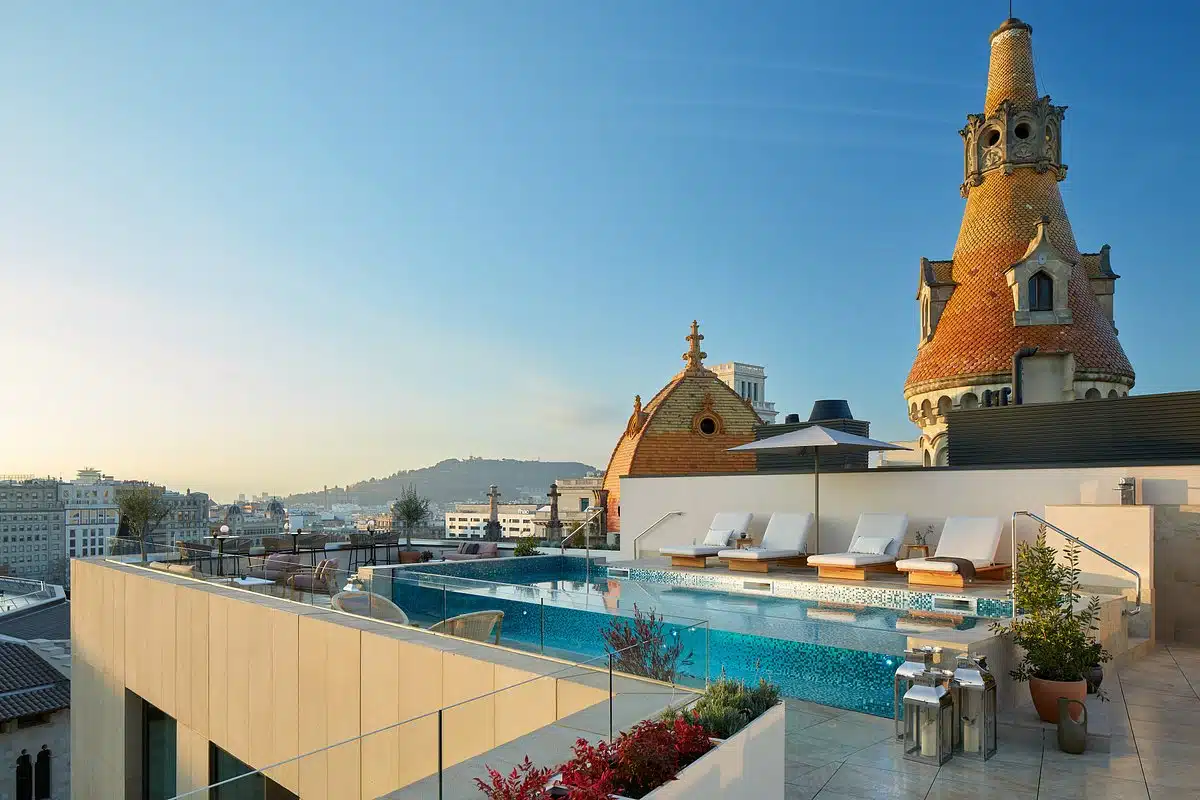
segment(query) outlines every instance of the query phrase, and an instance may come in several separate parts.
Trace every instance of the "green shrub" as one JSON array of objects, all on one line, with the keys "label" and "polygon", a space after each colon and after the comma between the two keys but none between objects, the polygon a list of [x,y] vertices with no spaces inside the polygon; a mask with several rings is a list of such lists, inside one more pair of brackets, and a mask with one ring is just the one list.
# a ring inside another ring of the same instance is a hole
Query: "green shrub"
[{"label": "green shrub", "polygon": [[780,697],[779,687],[761,679],[755,687],[750,688],[742,681],[729,678],[723,675],[712,683],[692,708],[685,712],[669,710],[663,714],[664,719],[670,721],[679,716],[689,717],[703,726],[713,738],[725,739],[729,738],[777,703]]},{"label": "green shrub", "polygon": [[513,552],[514,557],[520,557],[542,555],[531,538],[523,538],[517,544]]}]

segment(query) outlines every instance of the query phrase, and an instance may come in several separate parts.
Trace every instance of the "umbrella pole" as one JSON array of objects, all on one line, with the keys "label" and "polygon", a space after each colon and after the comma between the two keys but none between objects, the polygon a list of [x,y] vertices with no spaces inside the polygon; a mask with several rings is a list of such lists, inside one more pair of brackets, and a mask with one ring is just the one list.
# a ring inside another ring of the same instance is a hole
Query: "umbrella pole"
[{"label": "umbrella pole", "polygon": [[819,450],[815,447],[813,448],[814,458],[814,519],[815,539],[812,552],[819,553],[820,532],[819,483],[820,472],[819,467]]}]

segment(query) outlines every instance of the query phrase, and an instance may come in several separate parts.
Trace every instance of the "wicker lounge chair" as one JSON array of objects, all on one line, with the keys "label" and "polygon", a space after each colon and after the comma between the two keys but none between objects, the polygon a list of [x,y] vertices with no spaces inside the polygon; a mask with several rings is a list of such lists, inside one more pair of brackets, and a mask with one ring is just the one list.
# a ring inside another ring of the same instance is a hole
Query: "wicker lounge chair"
[{"label": "wicker lounge chair", "polygon": [[481,611],[460,615],[435,624],[429,627],[429,631],[445,633],[454,636],[484,642],[493,639],[492,633],[494,628],[494,643],[499,644],[504,614],[502,611]]}]

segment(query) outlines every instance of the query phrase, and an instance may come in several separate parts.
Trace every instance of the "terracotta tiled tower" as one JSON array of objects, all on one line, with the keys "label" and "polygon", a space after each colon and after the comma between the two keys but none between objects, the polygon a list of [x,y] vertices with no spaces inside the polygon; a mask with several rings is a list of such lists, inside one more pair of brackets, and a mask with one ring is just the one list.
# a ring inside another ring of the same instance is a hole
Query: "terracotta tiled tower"
[{"label": "terracotta tiled tower", "polygon": [[752,405],[702,364],[706,355],[699,347],[704,337],[699,333],[697,321],[693,321],[688,341],[689,349],[683,356],[686,366],[643,407],[640,396],[634,398],[633,411],[615,447],[605,472],[603,487],[607,492],[607,526],[610,531],[620,531],[620,478],[633,475],[659,475],[753,471],[757,460],[752,453],[728,453],[728,449],[754,440],[755,427],[761,422]]},{"label": "terracotta tiled tower", "polygon": [[1113,320],[1114,275],[1110,266],[1108,245],[1091,254],[1079,252],[1057,185],[1068,172],[1062,158],[1062,123],[1066,109],[1039,95],[1034,72],[1030,24],[1009,18],[991,36],[991,54],[984,114],[971,114],[961,133],[964,140],[965,177],[961,190],[967,204],[951,261],[921,260],[918,291],[920,334],[917,354],[904,388],[910,419],[922,429],[921,445],[926,465],[946,464],[945,414],[952,409],[1016,402],[1014,380],[1019,370],[1021,403],[1123,397],[1134,382],[1134,372],[1119,342]]}]

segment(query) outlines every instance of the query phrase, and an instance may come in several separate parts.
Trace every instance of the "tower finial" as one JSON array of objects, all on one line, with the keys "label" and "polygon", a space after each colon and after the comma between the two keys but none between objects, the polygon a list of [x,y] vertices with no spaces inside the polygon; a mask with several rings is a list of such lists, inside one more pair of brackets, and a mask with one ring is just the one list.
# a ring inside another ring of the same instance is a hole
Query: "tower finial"
[{"label": "tower finial", "polygon": [[707,353],[700,350],[700,342],[704,339],[703,335],[699,333],[697,320],[693,320],[691,327],[691,334],[685,338],[689,343],[689,350],[683,356],[689,370],[703,370],[703,359],[707,357]]}]

